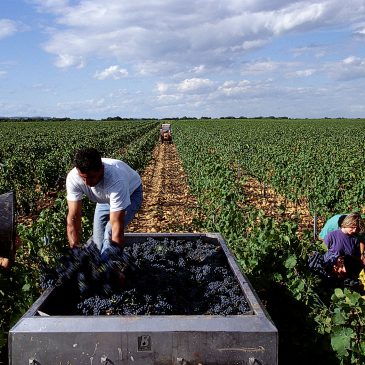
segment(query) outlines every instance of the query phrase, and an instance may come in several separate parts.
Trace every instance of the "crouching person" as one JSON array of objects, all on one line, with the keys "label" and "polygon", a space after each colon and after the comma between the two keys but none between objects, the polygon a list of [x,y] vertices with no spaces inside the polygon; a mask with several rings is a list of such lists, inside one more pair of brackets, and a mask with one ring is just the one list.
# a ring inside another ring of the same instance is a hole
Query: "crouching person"
[{"label": "crouching person", "polygon": [[350,255],[337,255],[327,251],[325,254],[321,254],[315,251],[309,258],[308,263],[310,270],[319,276],[322,280],[325,287],[340,288],[347,287],[357,291],[363,291],[364,288],[359,279],[360,272],[362,271],[363,267],[362,261],[357,257]]},{"label": "crouching person", "polygon": [[143,197],[142,184],[139,174],[123,161],[109,158],[102,158],[98,150],[94,148],[85,148],[77,151],[74,157],[72,170],[68,173],[66,182],[68,210],[67,219],[67,236],[71,248],[80,246],[81,228],[82,196],[86,195],[90,200],[96,202],[93,226],[93,241],[102,254],[110,248],[123,250],[124,240],[124,231],[141,206]]}]

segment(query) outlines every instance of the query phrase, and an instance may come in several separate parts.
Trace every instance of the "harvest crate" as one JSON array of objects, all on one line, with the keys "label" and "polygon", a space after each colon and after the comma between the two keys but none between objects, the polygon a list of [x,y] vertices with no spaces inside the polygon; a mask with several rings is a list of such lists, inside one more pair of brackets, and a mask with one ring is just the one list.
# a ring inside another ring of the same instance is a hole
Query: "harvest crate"
[{"label": "harvest crate", "polygon": [[228,264],[237,280],[250,307],[250,311],[242,315],[223,316],[219,315],[99,316],[81,316],[72,314],[72,307],[67,305],[69,293],[63,291],[61,287],[47,289],[9,332],[9,365],[38,364],[42,365],[57,364],[92,365],[96,364],[161,365],[189,364],[194,365],[216,365],[277,364],[278,340],[277,329],[266,313],[246,277],[240,271],[221,235],[216,233],[198,234],[185,234],[165,233],[163,234],[126,234],[126,243],[144,242],[149,236],[155,239],[180,239],[192,241],[200,239],[221,246],[225,254]]}]

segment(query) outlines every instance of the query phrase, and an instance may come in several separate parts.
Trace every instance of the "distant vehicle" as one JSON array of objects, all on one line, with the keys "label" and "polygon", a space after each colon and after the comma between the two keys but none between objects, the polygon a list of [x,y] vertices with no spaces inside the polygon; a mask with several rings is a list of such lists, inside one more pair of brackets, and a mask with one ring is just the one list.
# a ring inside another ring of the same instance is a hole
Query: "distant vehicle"
[{"label": "distant vehicle", "polygon": [[171,124],[162,124],[160,131],[160,140],[161,144],[166,143],[164,142],[171,143],[172,143],[172,133]]}]

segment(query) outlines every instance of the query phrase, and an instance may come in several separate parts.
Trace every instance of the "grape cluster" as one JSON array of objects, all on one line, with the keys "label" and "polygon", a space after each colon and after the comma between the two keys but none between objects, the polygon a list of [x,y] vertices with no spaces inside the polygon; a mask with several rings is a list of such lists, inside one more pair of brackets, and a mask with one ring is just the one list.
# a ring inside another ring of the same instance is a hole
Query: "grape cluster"
[{"label": "grape cluster", "polygon": [[62,267],[62,276],[68,279],[63,281],[63,285],[70,285],[76,281],[80,295],[76,305],[78,313],[86,315],[208,315],[235,315],[247,313],[250,309],[249,305],[237,281],[228,265],[225,254],[220,246],[199,239],[195,241],[166,238],[162,240],[148,238],[144,241],[125,246],[123,255],[129,259],[124,261],[134,264],[127,266],[134,268],[123,272],[124,276],[123,286],[115,285],[111,274],[110,265],[101,260],[97,250],[85,249],[74,257],[64,260],[69,264]]},{"label": "grape cluster", "polygon": [[69,249],[61,256],[57,267],[51,267],[45,264],[41,264],[41,272],[40,282],[41,288],[45,289],[51,286],[58,286],[60,285],[72,287],[73,290],[76,285],[80,298],[83,299],[97,295],[106,296],[112,295],[115,291],[121,288],[124,280],[124,276],[128,269],[127,263],[130,259],[121,252],[119,258],[114,255],[106,258],[102,256],[94,243],[86,246]]}]

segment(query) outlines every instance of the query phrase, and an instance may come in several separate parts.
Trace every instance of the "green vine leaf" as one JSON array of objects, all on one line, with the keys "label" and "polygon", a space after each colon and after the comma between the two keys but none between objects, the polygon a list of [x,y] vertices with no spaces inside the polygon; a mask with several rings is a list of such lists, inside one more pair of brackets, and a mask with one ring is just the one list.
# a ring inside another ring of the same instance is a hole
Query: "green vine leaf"
[{"label": "green vine leaf", "polygon": [[341,358],[348,356],[348,350],[350,349],[351,345],[351,338],[353,334],[354,333],[352,329],[348,328],[342,328],[339,330],[334,332],[331,338],[331,343],[332,347],[337,353]]}]

